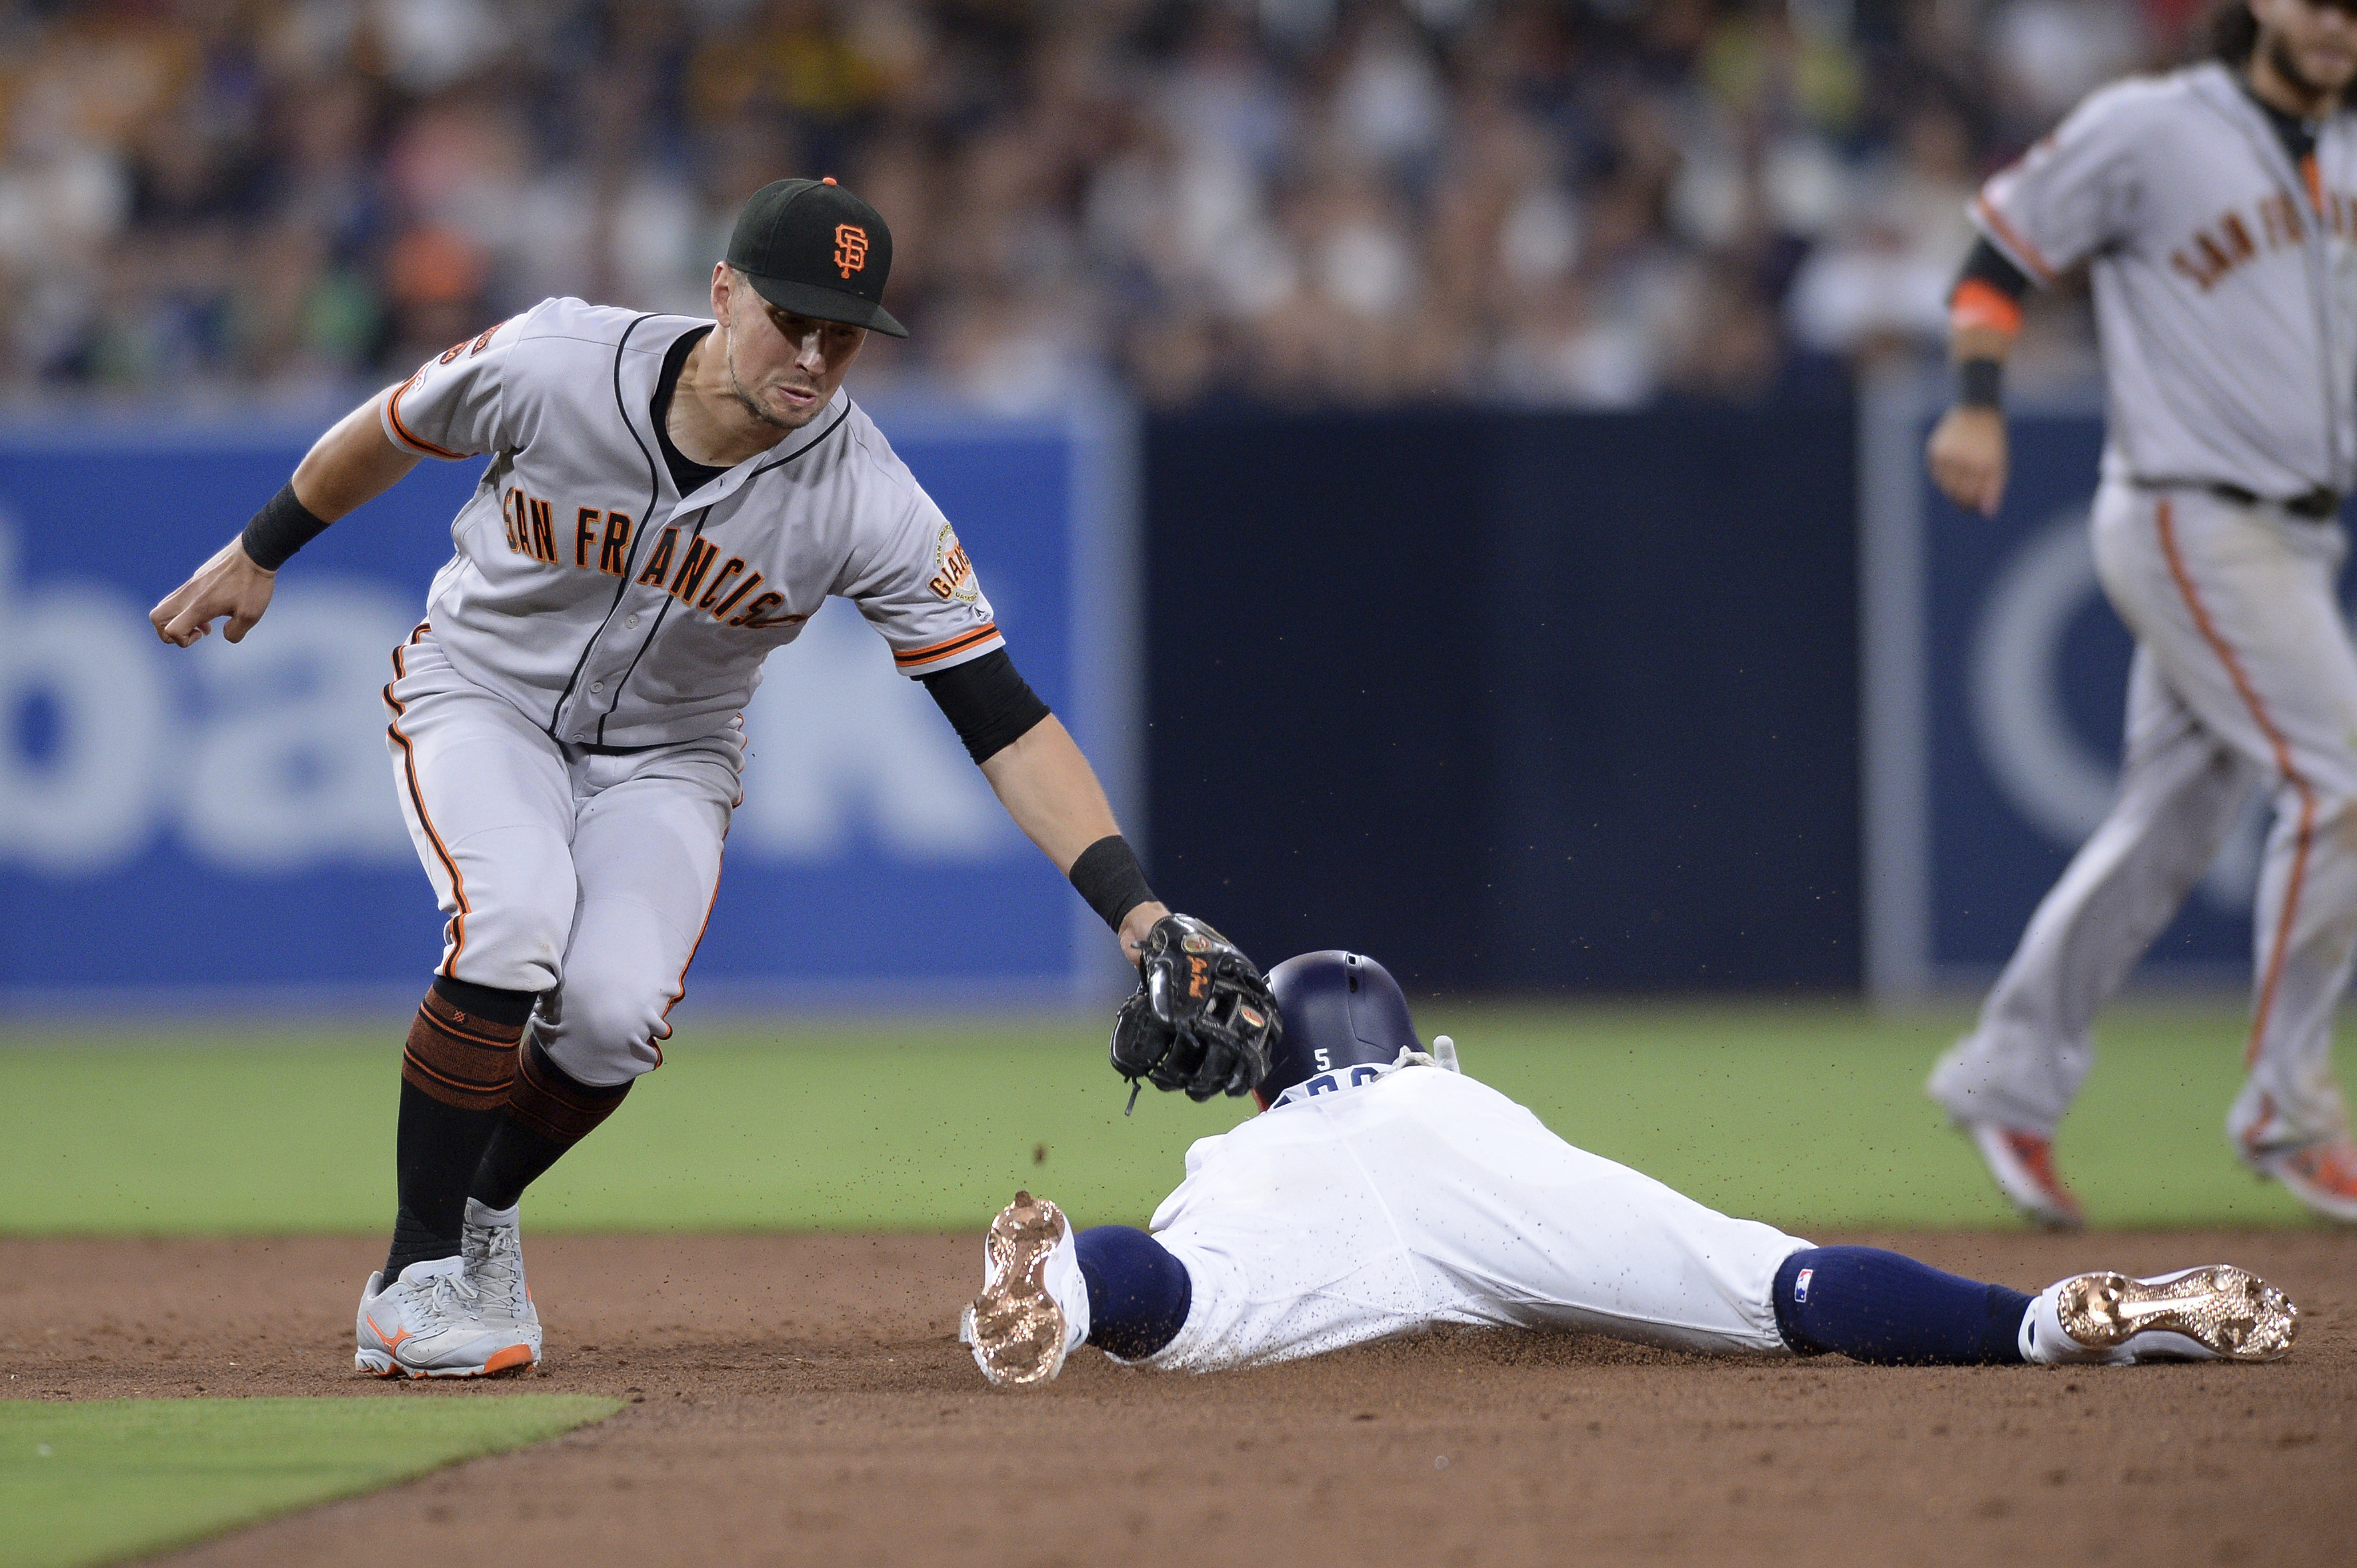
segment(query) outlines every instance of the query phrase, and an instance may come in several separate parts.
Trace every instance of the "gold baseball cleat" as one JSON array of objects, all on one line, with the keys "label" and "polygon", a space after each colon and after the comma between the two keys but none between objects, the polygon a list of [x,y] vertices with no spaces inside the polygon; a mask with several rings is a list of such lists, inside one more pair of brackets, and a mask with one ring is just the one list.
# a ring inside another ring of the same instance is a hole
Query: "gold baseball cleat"
[{"label": "gold baseball cleat", "polygon": [[994,1386],[1023,1386],[1050,1381],[1061,1369],[1071,1348],[1086,1334],[1086,1298],[1070,1225],[1054,1202],[1023,1192],[995,1219],[985,1241],[985,1276],[983,1290],[963,1313],[960,1337],[971,1347],[978,1367]]},{"label": "gold baseball cleat", "polygon": [[2136,1279],[2110,1271],[2075,1276],[2052,1286],[2054,1316],[2063,1333],[2078,1347],[2105,1359],[2216,1359],[2243,1361],[2270,1361],[2287,1354],[2298,1333],[2298,1310],[2284,1293],[2244,1269],[2218,1263],[2149,1279]]}]

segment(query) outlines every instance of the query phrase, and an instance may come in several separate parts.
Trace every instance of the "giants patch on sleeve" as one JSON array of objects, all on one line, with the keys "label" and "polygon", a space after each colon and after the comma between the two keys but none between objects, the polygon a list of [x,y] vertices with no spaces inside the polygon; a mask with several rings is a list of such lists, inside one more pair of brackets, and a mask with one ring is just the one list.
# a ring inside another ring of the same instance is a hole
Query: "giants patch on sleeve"
[{"label": "giants patch on sleeve", "polygon": [[938,531],[934,545],[936,572],[927,584],[931,592],[942,600],[974,605],[979,597],[979,586],[970,558],[960,543],[951,524],[944,521]]}]

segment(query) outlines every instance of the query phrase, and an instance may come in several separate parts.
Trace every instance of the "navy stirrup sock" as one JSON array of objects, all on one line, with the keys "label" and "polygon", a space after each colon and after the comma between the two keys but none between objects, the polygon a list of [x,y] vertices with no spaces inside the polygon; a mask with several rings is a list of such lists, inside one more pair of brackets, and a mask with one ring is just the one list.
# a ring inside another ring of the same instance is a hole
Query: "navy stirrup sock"
[{"label": "navy stirrup sock", "polygon": [[1074,1243],[1089,1297],[1091,1329],[1087,1342],[1125,1360],[1138,1360],[1161,1349],[1174,1339],[1185,1323],[1191,1302],[1191,1282],[1184,1265],[1147,1232],[1124,1226],[1101,1226],[1079,1232]]},{"label": "navy stirrup sock", "polygon": [[1875,1248],[1840,1246],[1803,1250],[1786,1257],[1774,1278],[1773,1303],[1778,1327],[1788,1344],[1802,1354],[1837,1352],[1861,1361],[1887,1364],[1950,1365],[2019,1363],[2018,1326],[2033,1298],[2018,1291],[1947,1273],[1900,1254]]}]

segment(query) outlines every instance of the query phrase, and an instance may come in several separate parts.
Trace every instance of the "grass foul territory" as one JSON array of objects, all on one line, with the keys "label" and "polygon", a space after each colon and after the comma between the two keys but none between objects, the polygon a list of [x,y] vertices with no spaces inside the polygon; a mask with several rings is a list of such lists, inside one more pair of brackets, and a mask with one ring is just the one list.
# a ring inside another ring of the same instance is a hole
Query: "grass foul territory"
[{"label": "grass foul territory", "polygon": [[0,1402],[0,1568],[66,1568],[183,1544],[272,1514],[371,1490],[458,1461],[538,1442],[611,1414],[620,1401],[577,1395],[499,1395],[490,1397],[100,1401],[70,1403]]},{"label": "grass foul territory", "polygon": [[[640,1082],[619,1114],[532,1190],[531,1230],[978,1229],[1018,1186],[1047,1184],[1073,1213],[1142,1221],[1179,1179],[1187,1144],[1241,1121],[1250,1101],[1198,1105],[1148,1090],[1125,1119],[1125,1089],[1105,1066],[1103,1022],[1053,1018],[759,1024],[683,1021],[663,1069]],[[1851,1006],[1771,1004],[1504,1009],[1432,1004],[1419,1010],[1420,1027],[1457,1037],[1466,1070],[1524,1101],[1570,1141],[1640,1168],[1720,1208],[1802,1229],[2012,1224],[1972,1152],[1920,1093],[1932,1059],[1966,1022],[1960,1014],[1885,1020]],[[152,1031],[0,1036],[0,1233],[372,1232],[389,1223],[399,1026],[225,1035],[160,1019]],[[2241,1014],[2228,1005],[2142,1005],[2106,1014],[2095,1072],[2058,1144],[2061,1164],[2100,1225],[2247,1225],[2296,1221],[2302,1211],[2233,1162],[2222,1119],[2240,1079]]]}]

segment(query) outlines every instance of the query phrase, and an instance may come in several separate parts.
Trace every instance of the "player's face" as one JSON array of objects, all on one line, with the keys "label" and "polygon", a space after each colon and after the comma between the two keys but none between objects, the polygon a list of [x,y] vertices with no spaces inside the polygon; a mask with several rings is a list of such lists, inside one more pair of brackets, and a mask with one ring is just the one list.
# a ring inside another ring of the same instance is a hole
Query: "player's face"
[{"label": "player's face", "polygon": [[807,317],[778,308],[741,282],[731,287],[716,286],[716,311],[726,334],[726,363],[736,400],[753,419],[789,431],[807,424],[832,399],[866,339],[865,328]]},{"label": "player's face", "polygon": [[2259,44],[2276,70],[2305,91],[2320,96],[2341,92],[2357,78],[2357,0],[2251,0],[2251,10],[2263,29]]}]

